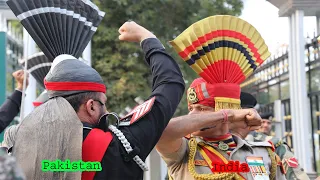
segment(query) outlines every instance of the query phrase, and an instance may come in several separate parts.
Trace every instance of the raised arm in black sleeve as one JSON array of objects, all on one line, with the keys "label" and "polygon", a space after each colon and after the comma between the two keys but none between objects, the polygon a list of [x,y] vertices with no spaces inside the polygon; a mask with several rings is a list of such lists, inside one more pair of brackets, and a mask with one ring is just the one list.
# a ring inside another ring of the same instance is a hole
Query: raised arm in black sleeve
[{"label": "raised arm in black sleeve", "polygon": [[152,92],[150,98],[155,96],[156,98],[155,102],[150,112],[145,116],[130,126],[126,127],[119,127],[133,146],[137,146],[140,150],[139,155],[142,159],[145,159],[157,143],[163,131],[172,117],[184,93],[185,85],[181,72],[178,65],[172,57],[166,53],[164,47],[158,39],[152,38],[143,41],[141,45],[145,55],[146,60],[150,67],[152,74],[153,81],[152,86]]},{"label": "raised arm in black sleeve", "polygon": [[20,91],[16,90],[11,94],[13,95],[9,96],[2,106],[0,108],[0,133],[11,123],[15,116],[19,113],[20,109],[22,93]]}]

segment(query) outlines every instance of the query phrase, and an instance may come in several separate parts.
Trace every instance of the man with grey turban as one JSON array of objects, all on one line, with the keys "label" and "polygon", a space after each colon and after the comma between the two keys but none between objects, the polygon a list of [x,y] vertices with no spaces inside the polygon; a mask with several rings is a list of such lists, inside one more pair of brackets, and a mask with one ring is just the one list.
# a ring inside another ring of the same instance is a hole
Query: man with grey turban
[{"label": "man with grey turban", "polygon": [[177,64],[166,52],[160,41],[149,31],[133,22],[126,22],[119,30],[120,34],[119,39],[124,41],[139,42],[145,54],[145,59],[151,70],[153,79],[152,90],[149,100],[137,107],[115,126],[101,127],[101,124],[108,123],[105,103],[107,99],[105,95],[106,88],[99,74],[92,68],[69,55],[61,55],[55,58],[50,71],[44,81],[50,100],[37,108],[27,117],[22,122],[17,133],[14,152],[28,179],[80,179],[81,174],[77,172],[42,172],[41,160],[48,160],[52,161],[59,159],[64,162],[67,158],[71,162],[82,160],[87,161],[100,161],[102,169],[98,172],[82,172],[82,179],[143,179],[143,171],[148,169],[143,162],[156,144],[167,124],[173,115],[179,103],[184,91],[184,83],[181,72]]}]

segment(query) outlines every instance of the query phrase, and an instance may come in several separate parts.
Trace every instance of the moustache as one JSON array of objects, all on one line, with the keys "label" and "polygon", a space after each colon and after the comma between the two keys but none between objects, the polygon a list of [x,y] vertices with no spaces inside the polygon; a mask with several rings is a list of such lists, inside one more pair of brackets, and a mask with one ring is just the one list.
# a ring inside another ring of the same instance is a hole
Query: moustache
[{"label": "moustache", "polygon": [[215,126],[210,126],[212,127],[206,127],[199,130],[202,131],[203,131],[217,127]]}]

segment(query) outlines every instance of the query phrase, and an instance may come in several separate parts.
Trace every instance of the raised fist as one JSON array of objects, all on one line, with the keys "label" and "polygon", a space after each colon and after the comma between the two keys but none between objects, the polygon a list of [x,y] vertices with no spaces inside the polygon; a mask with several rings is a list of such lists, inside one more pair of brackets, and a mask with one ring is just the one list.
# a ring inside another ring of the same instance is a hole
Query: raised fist
[{"label": "raised fist", "polygon": [[123,41],[136,42],[141,42],[145,39],[150,38],[155,38],[157,37],[148,30],[143,27],[132,21],[128,22],[126,22],[119,28],[118,32],[120,33],[119,38],[119,40]]},{"label": "raised fist", "polygon": [[17,83],[17,87],[16,88],[21,91],[22,91],[23,87],[23,83],[24,79],[25,78],[26,78],[26,82],[26,86],[28,86],[28,73],[26,73],[26,77],[25,77],[24,77],[24,71],[22,70],[17,70],[19,71],[15,71],[12,75],[15,79]]}]

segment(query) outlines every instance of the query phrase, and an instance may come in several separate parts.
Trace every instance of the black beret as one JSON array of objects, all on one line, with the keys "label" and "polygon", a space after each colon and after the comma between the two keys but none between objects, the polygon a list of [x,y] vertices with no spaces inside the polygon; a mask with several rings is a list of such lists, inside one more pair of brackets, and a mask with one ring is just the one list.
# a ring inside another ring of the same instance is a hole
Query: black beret
[{"label": "black beret", "polygon": [[257,102],[257,101],[254,96],[250,94],[245,92],[241,92],[240,97],[241,103],[241,107],[244,108],[254,108],[256,106]]},{"label": "black beret", "polygon": [[273,113],[267,112],[269,113],[261,113],[260,115],[262,119],[270,119],[268,118],[273,117]]}]

